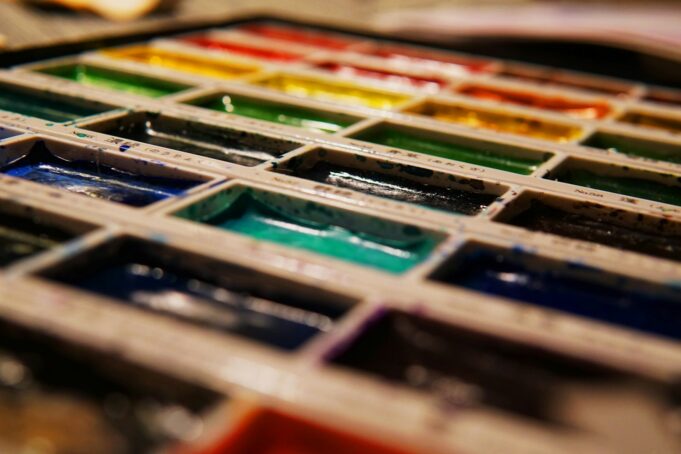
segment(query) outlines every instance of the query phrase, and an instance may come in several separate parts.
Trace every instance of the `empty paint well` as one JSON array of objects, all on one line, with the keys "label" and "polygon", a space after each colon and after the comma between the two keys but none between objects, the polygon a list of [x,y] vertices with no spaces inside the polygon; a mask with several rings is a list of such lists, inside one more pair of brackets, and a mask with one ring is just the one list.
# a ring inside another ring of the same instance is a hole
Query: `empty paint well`
[{"label": "empty paint well", "polygon": [[610,247],[677,261],[681,260],[681,224],[662,217],[645,216],[636,212],[608,207],[590,202],[546,196],[535,193],[526,193],[507,205],[506,209],[502,212],[503,216],[494,220],[522,227],[527,229],[600,244]]},{"label": "empty paint well", "polygon": [[0,88],[0,109],[11,112],[55,122],[63,122],[76,120],[85,117],[102,113],[113,108],[103,104],[48,92],[44,91],[31,90],[27,88],[2,84]]},{"label": "empty paint well", "polygon": [[272,409],[258,408],[247,413],[225,437],[213,446],[198,450],[193,454],[383,454],[408,454],[404,450],[382,444],[369,439],[336,430],[316,422],[307,420]]},{"label": "empty paint well", "polygon": [[623,166],[583,160],[570,157],[554,170],[547,174],[545,178],[581,186],[649,200],[657,202],[681,206],[681,193],[679,184],[681,177],[670,174],[664,174]]},{"label": "empty paint well", "polygon": [[536,152],[511,146],[503,145],[492,142],[478,141],[468,138],[448,135],[431,131],[385,124],[380,124],[366,130],[355,133],[352,138],[389,147],[397,148],[447,159],[455,160],[520,174],[528,175],[538,168],[542,163],[552,157],[551,153]]},{"label": "empty paint well", "polygon": [[87,64],[68,64],[59,66],[37,69],[38,72],[70,80],[88,86],[118,91],[155,98],[173,94],[189,88],[190,86],[151,77],[99,67]]},{"label": "empty paint well", "polygon": [[457,214],[475,215],[484,209],[506,190],[504,186],[488,183],[478,179],[462,177],[413,166],[325,149],[318,149],[273,165],[273,171],[362,193],[413,204]]},{"label": "empty paint well", "polygon": [[480,108],[433,102],[427,102],[413,108],[408,109],[407,112],[425,116],[441,121],[455,123],[470,127],[511,134],[555,142],[569,142],[579,137],[582,132],[581,128],[524,116],[518,116]]},{"label": "empty paint well", "polygon": [[379,80],[391,86],[425,89],[431,91],[437,91],[447,83],[444,79],[439,79],[431,77],[423,77],[417,76],[365,66],[361,66],[347,63],[331,62],[322,62],[314,64],[314,68],[344,76],[351,76]]},{"label": "empty paint well", "polygon": [[58,246],[92,229],[93,227],[69,218],[64,218],[29,207],[25,207],[12,202],[2,200],[0,204],[0,268],[9,265],[17,260],[31,256]]},{"label": "empty paint well", "polygon": [[636,112],[630,112],[617,119],[617,121],[654,130],[657,130],[677,134],[681,133],[681,120],[658,115]]},{"label": "empty paint well", "polygon": [[602,366],[532,346],[446,324],[425,318],[396,311],[391,311],[377,318],[331,360],[334,364],[373,375],[388,381],[432,394],[457,413],[468,407],[490,407],[555,424],[573,425],[574,417],[566,421],[561,411],[560,404],[563,390],[589,388],[593,386],[616,386],[631,385],[633,378]]},{"label": "empty paint well", "polygon": [[130,48],[115,50],[110,50],[103,52],[106,56],[170,69],[182,72],[223,79],[233,79],[252,74],[258,71],[259,67],[245,65],[218,59],[203,58],[184,53],[148,46],[139,46]]},{"label": "empty paint well", "polygon": [[69,144],[50,140],[38,140],[30,142],[17,144],[6,157],[5,163],[0,166],[1,173],[89,197],[140,207],[174,196],[182,194],[205,181],[196,175],[178,171],[174,172],[157,165],[150,165],[145,161],[118,158],[114,160],[111,156],[89,149],[77,147]]},{"label": "empty paint well", "polygon": [[273,192],[240,186],[233,186],[185,208],[174,215],[265,241],[282,244],[294,248],[301,249],[393,273],[401,273],[424,261],[442,238],[439,234],[422,230],[418,227],[339,209]]},{"label": "empty paint well", "polygon": [[253,166],[278,157],[287,152],[299,147],[298,143],[245,131],[219,127],[204,123],[154,113],[140,112],[101,122],[83,126],[85,129],[98,131],[130,140],[173,149],[205,157],[247,166]]},{"label": "empty paint well", "polygon": [[543,96],[525,91],[496,88],[480,85],[467,85],[456,90],[461,94],[484,100],[501,102],[519,105],[557,112],[574,117],[589,119],[599,119],[603,118],[609,114],[611,110],[609,105],[604,102],[589,102],[570,100],[562,97],[552,96]]},{"label": "empty paint well", "polygon": [[214,330],[235,334],[285,350],[294,350],[314,336],[332,329],[336,320],[351,306],[353,301],[346,297],[295,283],[247,268],[175,249],[156,242],[127,238],[123,238],[104,245],[73,258],[50,270],[43,272],[42,276],[83,290],[100,294],[141,309],[172,317]]},{"label": "empty paint well", "polygon": [[314,132],[335,133],[360,120],[358,118],[347,115],[317,110],[290,104],[285,104],[257,98],[227,94],[219,94],[188,102],[190,104],[209,109],[241,116],[297,127]]},{"label": "empty paint well", "polygon": [[2,321],[0,327],[0,369],[4,371],[0,397],[0,444],[6,454],[44,450],[35,446],[49,446],[49,452],[55,454],[113,454],[157,452],[172,445],[195,438],[203,429],[205,415],[221,396],[206,389],[159,373],[124,360],[121,355],[97,351]]},{"label": "empty paint well", "polygon": [[205,35],[182,38],[181,42],[195,46],[211,50],[221,51],[258,59],[275,61],[281,63],[292,62],[302,59],[301,55],[295,53],[248,45],[240,42],[232,42]]},{"label": "empty paint well", "polygon": [[661,285],[655,285],[583,265],[540,257],[514,249],[505,249],[471,243],[432,274],[431,279],[444,284],[463,287],[528,303],[603,322],[681,340],[681,331],[678,327],[681,322],[681,292]]},{"label": "empty paint well", "polygon": [[681,164],[681,145],[647,140],[638,137],[602,132],[597,132],[582,143],[583,145],[595,148],[608,150],[632,156]]},{"label": "empty paint well", "polygon": [[365,88],[361,85],[300,75],[284,74],[279,74],[262,79],[254,83],[262,87],[286,93],[291,95],[352,105],[356,105],[380,109],[392,109],[401,105],[410,99],[409,95],[375,89]]}]

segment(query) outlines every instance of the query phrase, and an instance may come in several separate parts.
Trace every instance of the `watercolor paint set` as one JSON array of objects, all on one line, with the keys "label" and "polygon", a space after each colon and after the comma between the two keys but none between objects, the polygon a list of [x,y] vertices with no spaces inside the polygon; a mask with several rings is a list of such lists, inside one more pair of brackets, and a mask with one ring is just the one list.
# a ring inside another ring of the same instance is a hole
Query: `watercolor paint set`
[{"label": "watercolor paint set", "polygon": [[295,454],[534,453],[679,453],[681,444],[681,92],[628,81],[458,53],[354,32],[278,20],[252,19],[16,65],[0,71],[0,452],[69,453]]}]

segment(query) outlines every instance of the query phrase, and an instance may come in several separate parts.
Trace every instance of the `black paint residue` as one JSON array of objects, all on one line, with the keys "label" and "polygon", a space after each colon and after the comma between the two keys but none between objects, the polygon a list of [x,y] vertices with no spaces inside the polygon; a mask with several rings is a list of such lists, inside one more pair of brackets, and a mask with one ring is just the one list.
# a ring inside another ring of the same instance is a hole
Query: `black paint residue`
[{"label": "black paint residue", "polygon": [[508,223],[528,229],[601,244],[613,247],[677,261],[681,260],[681,235],[666,233],[668,222],[658,222],[658,229],[644,229],[642,225],[635,224],[625,225],[613,221],[612,217],[604,213],[597,213],[589,216],[559,209],[548,205],[537,200],[533,200],[529,209],[512,218]]},{"label": "black paint residue", "polygon": [[621,384],[632,378],[606,367],[543,350],[539,348],[486,335],[400,312],[389,312],[364,332],[343,352],[332,361],[337,364],[379,376],[385,379],[434,394],[454,408],[490,406],[556,424],[563,424],[556,405],[565,386],[592,386]]},{"label": "black paint residue", "polygon": [[247,166],[254,166],[262,162],[276,158],[298,147],[297,143],[264,136],[249,132],[216,127],[205,124],[163,116],[149,114],[145,116],[134,115],[121,119],[115,123],[107,123],[86,128],[121,137],[130,140],[168,148],[206,157]]},{"label": "black paint residue", "polygon": [[362,193],[420,205],[440,210],[467,215],[475,215],[488,206],[496,199],[496,195],[481,193],[434,185],[412,179],[404,178],[392,174],[340,165],[324,161],[320,161],[310,168],[298,167],[291,172],[294,176],[332,185],[338,187],[355,190]]}]

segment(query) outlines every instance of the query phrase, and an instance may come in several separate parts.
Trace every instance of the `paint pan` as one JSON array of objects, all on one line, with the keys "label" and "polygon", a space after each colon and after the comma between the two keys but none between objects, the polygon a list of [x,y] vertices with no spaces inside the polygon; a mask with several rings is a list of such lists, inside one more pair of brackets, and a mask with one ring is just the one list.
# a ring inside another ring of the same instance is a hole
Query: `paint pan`
[{"label": "paint pan", "polygon": [[57,94],[40,91],[14,85],[0,84],[0,109],[19,114],[55,122],[67,122],[102,113],[115,107],[95,102]]},{"label": "paint pan", "polygon": [[681,164],[681,145],[649,140],[638,137],[606,132],[597,132],[584,141],[582,145],[599,149],[603,149],[631,156],[644,158]]},{"label": "paint pan", "polygon": [[678,176],[671,174],[664,174],[618,165],[612,165],[601,162],[591,161],[575,158],[568,158],[554,170],[548,173],[545,178],[581,186],[649,200],[657,202],[681,206],[681,194]]},{"label": "paint pan", "polygon": [[0,200],[0,267],[7,266],[20,259],[31,257],[41,252],[51,249],[60,245],[92,230],[95,227],[70,218],[60,216],[17,203],[9,200]]},{"label": "paint pan", "polygon": [[469,73],[477,73],[493,71],[494,66],[490,61],[469,57],[458,56],[442,53],[437,53],[425,48],[396,46],[389,44],[374,44],[358,51],[366,55],[383,59],[387,63],[394,67],[404,67],[419,68],[430,71],[440,71],[445,72],[451,75],[465,75]]},{"label": "paint pan", "polygon": [[76,63],[37,69],[35,71],[69,80],[83,85],[117,91],[154,98],[170,95],[190,88],[190,86],[173,82],[132,73],[119,71],[87,64]]},{"label": "paint pan", "polygon": [[667,105],[673,107],[677,107],[681,106],[681,91],[676,90],[658,89],[651,89],[648,94],[643,97],[643,100],[657,103]]},{"label": "paint pan", "polygon": [[331,360],[334,364],[376,376],[393,383],[403,385],[429,393],[440,399],[445,407],[457,413],[467,408],[493,408],[574,430],[575,416],[568,413],[569,422],[562,411],[561,402],[564,392],[570,390],[588,391],[601,386],[624,386],[635,391],[634,378],[597,364],[551,352],[542,348],[519,343],[397,311],[389,311],[371,324],[341,352]]},{"label": "paint pan", "polygon": [[298,143],[246,131],[218,127],[205,123],[150,112],[139,112],[100,122],[88,124],[80,127],[151,145],[164,147],[218,160],[249,166],[253,166],[278,157],[302,145]]},{"label": "paint pan", "polygon": [[466,85],[458,89],[458,93],[478,99],[513,104],[561,113],[569,116],[586,119],[600,119],[605,117],[610,113],[611,109],[607,103],[603,102],[593,102],[573,101],[562,97],[552,96],[544,96],[525,91],[503,89],[480,85]]},{"label": "paint pan", "polygon": [[315,99],[337,103],[369,107],[377,109],[393,109],[403,104],[410,99],[409,95],[364,87],[356,84],[301,75],[285,74],[278,74],[260,80],[254,83],[261,87],[300,97]]},{"label": "paint pan", "polygon": [[339,113],[328,112],[295,105],[271,101],[259,98],[258,98],[223,93],[193,100],[188,103],[199,107],[232,114],[301,128],[312,132],[335,133],[357,122],[359,118]]},{"label": "paint pan", "polygon": [[639,126],[648,129],[667,132],[675,134],[681,133],[681,120],[648,113],[636,112],[628,112],[616,121],[629,124],[636,126]]},{"label": "paint pan", "polygon": [[354,134],[352,138],[393,148],[398,148],[410,151],[497,169],[520,174],[527,175],[535,171],[541,163],[549,159],[553,156],[550,152],[543,153],[488,141],[477,140],[460,136],[454,136],[441,133],[408,127],[403,127],[391,124],[380,124]]},{"label": "paint pan", "polygon": [[407,454],[407,451],[358,436],[336,430],[316,422],[310,421],[272,409],[256,408],[247,413],[225,437],[214,445],[194,452],[192,454],[378,454]]},{"label": "paint pan", "polygon": [[220,396],[199,386],[190,384],[131,363],[114,354],[104,354],[2,321],[0,327],[0,369],[4,372],[0,394],[0,445],[6,453],[35,452],[46,452],[42,447],[47,446],[51,454],[117,454],[157,452],[157,450],[196,438],[202,431],[205,416]]},{"label": "paint pan", "polygon": [[244,267],[180,250],[155,242],[125,237],[90,250],[42,273],[42,277],[112,298],[138,308],[178,319],[211,329],[241,336],[285,350],[295,350],[315,335],[331,330],[339,317],[355,303],[348,297],[293,282]]},{"label": "paint pan", "polygon": [[150,46],[138,46],[136,47],[114,50],[108,50],[103,52],[106,56],[117,59],[122,59],[197,75],[225,79],[234,79],[254,74],[260,69],[256,66],[240,64],[224,60],[203,58],[180,52],[167,50]]},{"label": "paint pan", "polygon": [[554,142],[568,142],[574,140],[580,136],[582,132],[580,127],[546,121],[538,118],[518,116],[480,108],[430,101],[409,109],[405,112],[421,115],[441,121],[455,123],[474,128],[517,135]]},{"label": "paint pan", "polygon": [[196,175],[185,172],[171,170],[159,165],[151,165],[145,161],[116,157],[66,143],[53,140],[43,140],[39,139],[14,145],[5,157],[5,162],[0,168],[1,173],[51,187],[92,198],[115,202],[135,207],[142,207],[164,199],[182,194],[207,180]]},{"label": "paint pan", "polygon": [[505,249],[471,243],[462,249],[430,276],[431,280],[448,285],[458,286],[560,311],[579,316],[648,333],[681,340],[681,331],[678,327],[681,322],[681,292],[661,285],[655,285],[581,265],[544,258],[515,249]]},{"label": "paint pan", "polygon": [[528,192],[509,203],[502,213],[503,217],[498,217],[494,220],[532,230],[600,244],[611,247],[675,261],[681,260],[681,224],[662,217],[647,216],[636,212],[609,207],[586,201],[556,197],[532,192]]},{"label": "paint pan", "polygon": [[498,75],[505,77],[538,84],[586,90],[608,95],[617,96],[625,96],[630,94],[634,88],[632,85],[610,79],[605,79],[584,75],[570,74],[550,69],[544,69],[520,67],[505,65]]},{"label": "paint pan", "polygon": [[291,43],[321,48],[336,50],[344,50],[358,42],[349,37],[336,34],[298,27],[288,27],[274,24],[264,23],[253,23],[239,26],[235,29],[241,32],[251,34],[260,37]]},{"label": "paint pan", "polygon": [[422,206],[454,214],[477,215],[506,191],[507,187],[472,178],[462,177],[418,167],[327,149],[317,149],[278,163],[272,169],[273,171],[366,194]]},{"label": "paint pan", "polygon": [[447,84],[445,80],[432,77],[423,77],[417,76],[365,66],[338,62],[328,61],[314,64],[314,68],[343,76],[348,76],[378,80],[383,82],[387,85],[397,88],[401,87],[422,89],[427,91],[436,92]]},{"label": "paint pan", "polygon": [[307,200],[290,197],[283,194],[241,186],[233,186],[185,208],[174,214],[179,217],[210,225],[264,241],[282,244],[289,247],[300,249],[393,273],[401,273],[424,261],[430,253],[443,238],[438,234],[413,226],[331,207]]},{"label": "paint pan", "polygon": [[0,125],[0,141],[3,140],[14,137],[18,135],[22,134],[22,132]]},{"label": "paint pan", "polygon": [[205,35],[181,38],[180,42],[201,48],[233,54],[263,60],[274,61],[280,63],[294,62],[301,59],[301,55],[296,53],[276,50],[248,45],[238,42],[232,42]]}]

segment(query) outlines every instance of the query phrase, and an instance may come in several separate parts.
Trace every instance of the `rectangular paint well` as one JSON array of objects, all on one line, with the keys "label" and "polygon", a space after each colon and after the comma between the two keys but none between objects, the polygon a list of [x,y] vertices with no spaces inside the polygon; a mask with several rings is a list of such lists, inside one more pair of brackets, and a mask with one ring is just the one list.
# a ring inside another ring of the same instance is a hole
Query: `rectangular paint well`
[{"label": "rectangular paint well", "polygon": [[[456,214],[475,215],[482,211],[498,197],[499,188],[486,187],[486,183],[480,180],[445,174],[427,169],[359,156],[323,150],[311,151],[304,155],[279,163],[272,170],[277,172],[371,195],[422,206]],[[491,189],[495,189],[497,194],[485,192]]]},{"label": "rectangular paint well", "polygon": [[455,412],[464,409],[484,409],[490,407],[551,424],[572,426],[574,419],[565,420],[560,401],[564,391],[602,386],[627,386],[627,380],[635,380],[626,375],[593,363],[552,352],[543,348],[500,338],[398,311],[389,311],[369,325],[333,359],[331,363],[430,394],[437,399],[439,408],[450,408]]},{"label": "rectangular paint well", "polygon": [[410,99],[408,95],[368,88],[355,84],[338,81],[332,81],[308,76],[280,74],[265,78],[254,83],[262,87],[301,97],[334,102],[342,104],[356,105],[380,109],[393,109],[403,104]]},{"label": "rectangular paint well", "polygon": [[0,267],[6,266],[17,260],[31,256],[50,249],[70,240],[75,236],[73,232],[63,228],[44,223],[39,216],[20,216],[8,213],[0,212]]},{"label": "rectangular paint well", "polygon": [[348,37],[342,37],[336,34],[305,28],[294,28],[272,24],[260,23],[238,26],[236,30],[264,38],[321,48],[337,50],[343,50],[358,42]]},{"label": "rectangular paint well", "polygon": [[657,142],[630,136],[602,132],[598,132],[588,138],[581,144],[590,147],[612,151],[626,155],[642,157],[644,158],[681,164],[681,145],[661,142]]},{"label": "rectangular paint well", "polygon": [[389,45],[375,45],[358,51],[367,55],[380,58],[394,66],[415,67],[422,68],[427,70],[444,71],[453,75],[464,75],[468,73],[473,73],[488,72],[492,70],[492,65],[489,61],[445,54],[438,54],[423,48],[412,48]]},{"label": "rectangular paint well", "polygon": [[55,122],[64,122],[76,120],[85,117],[102,113],[111,108],[99,104],[80,100],[65,96],[30,90],[8,85],[0,85],[0,109],[19,114]]},{"label": "rectangular paint well", "polygon": [[344,76],[351,76],[379,80],[386,84],[397,88],[402,87],[424,89],[430,91],[437,91],[448,83],[445,80],[431,77],[421,77],[398,72],[378,69],[372,67],[362,66],[353,64],[334,62],[322,62],[314,64],[314,68]]},{"label": "rectangular paint well", "polygon": [[674,107],[678,107],[681,106],[681,91],[675,90],[651,90],[647,95],[643,97],[643,100],[667,105]]},{"label": "rectangular paint well", "polygon": [[681,290],[661,285],[646,284],[634,279],[573,263],[544,258],[512,249],[504,249],[484,246],[472,245],[463,249],[454,257],[434,272],[430,278],[443,284],[462,287],[564,312],[581,317],[674,339],[681,339],[681,332],[678,328],[681,321]]},{"label": "rectangular paint well", "polygon": [[257,239],[311,252],[393,273],[402,273],[425,260],[442,238],[434,233],[425,231],[415,226],[349,212],[313,202],[263,190],[236,186],[194,204],[178,212],[176,216],[210,225]]},{"label": "rectangular paint well", "polygon": [[181,194],[202,182],[201,181],[150,176],[144,176],[98,162],[94,159],[72,160],[54,154],[43,141],[36,141],[25,155],[1,167],[0,173],[92,198],[106,200],[136,207],[142,207],[161,200]]},{"label": "rectangular paint well", "polygon": [[84,128],[156,146],[165,147],[201,156],[247,166],[253,166],[278,157],[302,145],[297,143],[246,131],[223,128],[170,116],[148,113],[135,113],[130,115],[101,123],[85,126]]},{"label": "rectangular paint well", "polygon": [[189,102],[190,104],[209,109],[241,116],[297,127],[314,132],[335,133],[358,121],[355,117],[302,107],[243,96],[222,94]]},{"label": "rectangular paint well", "polygon": [[456,90],[461,94],[483,100],[494,101],[519,105],[557,112],[574,117],[588,119],[599,119],[603,118],[609,114],[611,110],[610,106],[604,102],[594,102],[572,101],[563,97],[540,95],[529,92],[514,90],[497,88],[480,85],[467,85]]},{"label": "rectangular paint well", "polygon": [[154,98],[165,96],[190,88],[189,86],[151,77],[108,69],[86,64],[69,64],[60,66],[44,68],[36,71],[46,74],[70,80],[84,85]]},{"label": "rectangular paint well", "polygon": [[596,92],[608,95],[621,96],[625,96],[630,94],[634,87],[619,81],[597,79],[590,76],[584,76],[568,75],[552,69],[527,69],[515,68],[507,66],[499,72],[500,76],[526,81],[538,84],[544,84],[552,86],[574,88]]},{"label": "rectangular paint well", "polygon": [[227,436],[212,446],[197,450],[194,454],[408,454],[408,451],[348,433],[341,432],[321,424],[267,408],[257,408],[248,413],[229,431]]},{"label": "rectangular paint well", "polygon": [[659,174],[643,171],[634,172],[630,168],[626,168],[584,161],[580,161],[573,165],[572,161],[568,160],[554,171],[550,172],[545,178],[581,186],[649,200],[657,202],[681,206],[681,192],[677,177],[670,174]]},{"label": "rectangular paint well", "polygon": [[543,199],[533,195],[512,201],[506,209],[513,210],[515,205],[525,205],[522,209],[503,222],[528,229],[580,240],[592,242],[619,249],[631,251],[675,261],[681,261],[681,224],[673,222],[665,218],[654,218],[618,209],[609,208],[589,202],[553,199]]},{"label": "rectangular paint well", "polygon": [[159,243],[128,238],[124,238],[97,248],[43,273],[43,277],[118,300],[124,304],[181,320],[214,330],[234,334],[285,350],[296,349],[316,335],[331,330],[335,322],[353,303],[349,298],[297,284],[247,268],[171,248]]},{"label": "rectangular paint well", "polygon": [[630,112],[616,120],[620,122],[642,127],[649,129],[662,131],[677,134],[681,133],[681,120],[652,114],[634,112]]},{"label": "rectangular paint well", "polygon": [[132,61],[192,74],[209,77],[224,79],[233,79],[256,73],[259,69],[258,67],[245,65],[218,59],[203,58],[184,53],[147,46],[140,46],[131,48],[115,50],[108,50],[103,52],[107,57]]},{"label": "rectangular paint well", "polygon": [[351,136],[355,139],[395,148],[399,148],[410,151],[497,169],[515,173],[527,175],[531,173],[552,156],[552,153],[521,153],[513,152],[510,146],[505,151],[490,143],[459,140],[458,144],[456,138],[443,136],[439,139],[437,133],[411,128],[383,125],[377,126]]},{"label": "rectangular paint well", "polygon": [[581,128],[527,117],[516,116],[483,109],[433,102],[428,102],[407,110],[407,112],[425,116],[441,121],[455,123],[470,127],[517,135],[554,142],[569,142],[581,136]]},{"label": "rectangular paint well", "polygon": [[0,368],[3,372],[3,385],[0,389],[0,444],[6,454],[26,452],[34,446],[49,446],[49,452],[57,454],[123,454],[159,452],[195,436],[206,423],[204,414],[220,399],[219,395],[202,387],[179,380],[127,361],[122,353],[97,351],[44,334],[49,330],[39,333],[2,321],[0,325]]},{"label": "rectangular paint well", "polygon": [[281,63],[294,62],[301,59],[301,55],[295,53],[248,45],[238,42],[231,42],[203,35],[183,38],[180,42],[211,50],[220,51],[237,55],[264,60],[269,60]]}]

